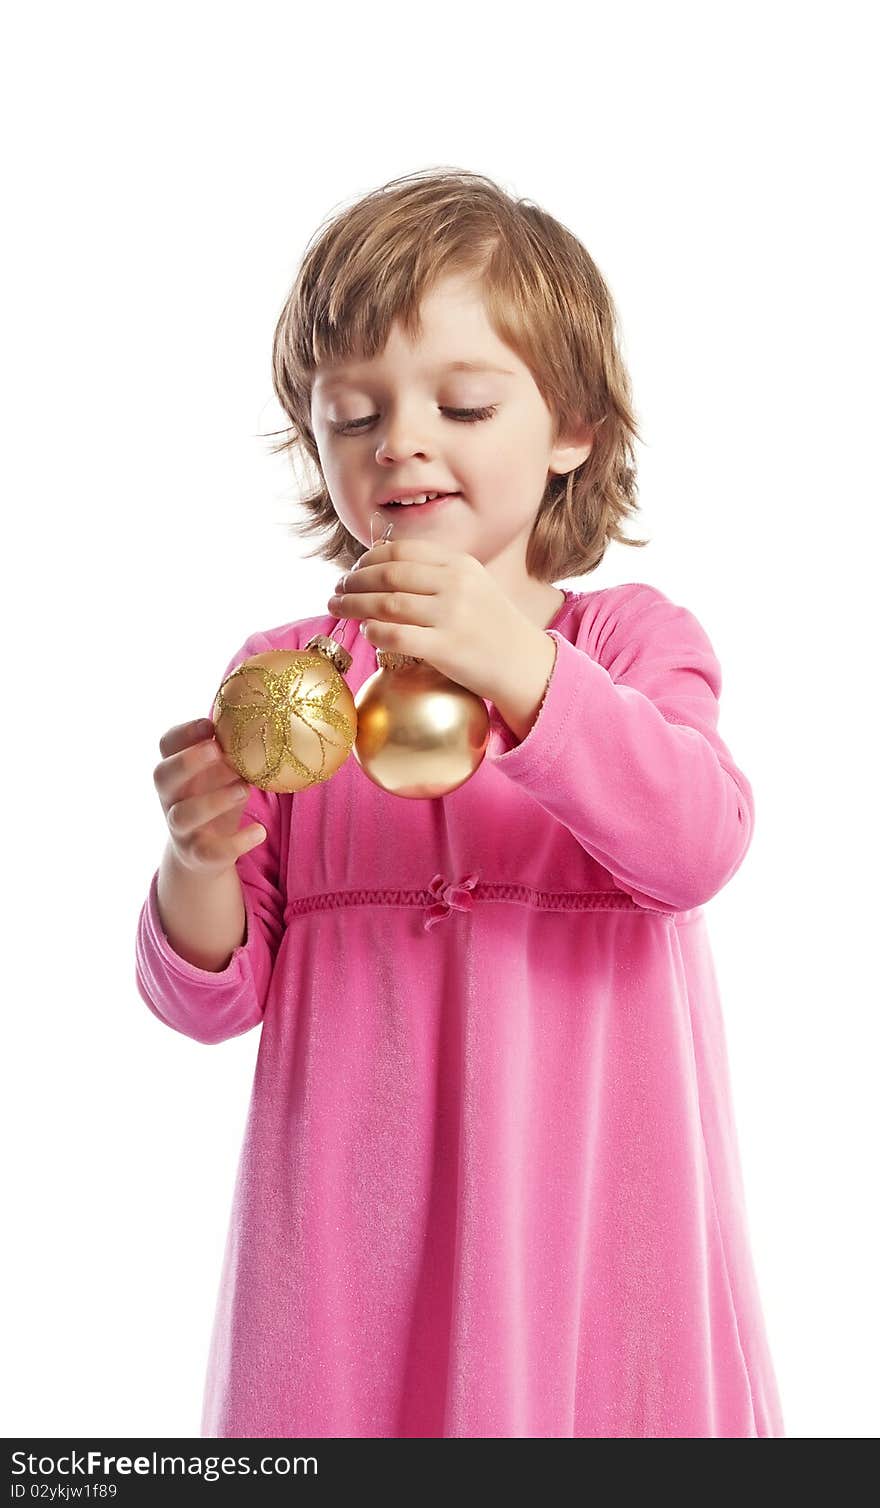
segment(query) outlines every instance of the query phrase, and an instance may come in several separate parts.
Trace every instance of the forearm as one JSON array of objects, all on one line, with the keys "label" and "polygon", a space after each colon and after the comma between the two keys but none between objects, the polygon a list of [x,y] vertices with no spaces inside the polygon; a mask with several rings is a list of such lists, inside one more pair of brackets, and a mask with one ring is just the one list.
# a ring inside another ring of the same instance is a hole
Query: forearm
[{"label": "forearm", "polygon": [[180,865],[169,842],[159,866],[157,888],[158,905],[163,929],[173,950],[188,962],[207,971],[220,972],[226,968],[235,949],[245,943],[247,919],[240,879],[235,864],[215,877],[200,876]]},{"label": "forearm", "polygon": [[[752,790],[717,731],[719,666],[697,621],[684,610],[662,603],[633,638],[632,665],[621,652],[616,665],[632,679],[619,681],[596,659],[557,633],[557,656],[540,711],[529,736],[500,754],[489,751],[489,761],[561,822],[622,889],[647,908],[678,911],[696,908],[717,893],[736,871],[748,847],[753,824]],[[502,698],[495,705],[507,716]]]},{"label": "forearm", "polygon": [[500,679],[491,698],[499,714],[520,742],[524,740],[537,718],[555,662],[556,642],[540,628],[535,629],[524,635],[520,650],[507,658],[508,671],[504,680]]}]

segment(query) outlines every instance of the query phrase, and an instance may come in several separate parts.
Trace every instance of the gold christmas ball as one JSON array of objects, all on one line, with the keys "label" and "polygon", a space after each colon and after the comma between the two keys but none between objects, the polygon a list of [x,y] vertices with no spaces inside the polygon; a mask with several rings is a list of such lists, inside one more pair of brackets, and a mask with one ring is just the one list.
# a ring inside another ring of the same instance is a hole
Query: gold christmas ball
[{"label": "gold christmas ball", "polygon": [[332,638],[316,634],[301,651],[272,649],[246,659],[223,681],[216,695],[212,711],[216,737],[228,760],[244,779],[265,791],[293,794],[332,777],[352,752],[358,722],[352,692],[343,677],[352,662],[349,652]]},{"label": "gold christmas ball", "polygon": [[378,786],[393,795],[409,798],[431,798],[445,795],[469,780],[484,759],[489,740],[489,716],[484,702],[475,693],[448,678],[423,659],[377,649],[378,670],[362,684],[355,696],[357,727],[354,756],[366,775]]}]

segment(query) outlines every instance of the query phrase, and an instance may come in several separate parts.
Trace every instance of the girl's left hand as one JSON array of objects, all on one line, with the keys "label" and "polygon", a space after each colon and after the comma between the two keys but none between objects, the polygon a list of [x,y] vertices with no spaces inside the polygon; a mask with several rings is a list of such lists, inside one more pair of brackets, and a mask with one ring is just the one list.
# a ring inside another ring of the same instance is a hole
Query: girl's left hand
[{"label": "girl's left hand", "polygon": [[519,610],[477,558],[465,553],[451,553],[444,545],[424,539],[382,541],[368,550],[337,584],[337,593],[328,600],[328,610],[343,618],[360,618],[363,635],[377,648],[422,658],[442,673],[485,699],[494,700],[506,666],[516,662],[517,645],[535,633],[535,626]]}]

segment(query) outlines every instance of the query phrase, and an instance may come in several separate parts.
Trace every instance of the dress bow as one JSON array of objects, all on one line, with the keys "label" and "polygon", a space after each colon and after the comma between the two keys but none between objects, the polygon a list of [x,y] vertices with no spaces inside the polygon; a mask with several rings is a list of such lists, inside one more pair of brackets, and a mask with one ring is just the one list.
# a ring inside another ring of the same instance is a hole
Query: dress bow
[{"label": "dress bow", "polygon": [[457,882],[447,881],[442,874],[435,875],[429,887],[430,893],[437,898],[436,902],[425,910],[424,930],[428,930],[438,922],[450,915],[452,908],[467,911],[472,909],[474,902],[470,893],[478,882],[479,874],[475,872]]}]

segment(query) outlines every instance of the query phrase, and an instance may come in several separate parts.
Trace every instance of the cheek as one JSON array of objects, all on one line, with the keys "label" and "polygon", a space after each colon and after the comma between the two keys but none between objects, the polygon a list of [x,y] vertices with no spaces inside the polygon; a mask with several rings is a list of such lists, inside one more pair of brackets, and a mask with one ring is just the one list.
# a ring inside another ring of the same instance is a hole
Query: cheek
[{"label": "cheek", "polygon": [[503,440],[497,446],[493,446],[474,469],[474,477],[479,495],[488,500],[494,497],[505,497],[512,505],[517,497],[529,495],[529,476],[527,463],[518,446]]}]

